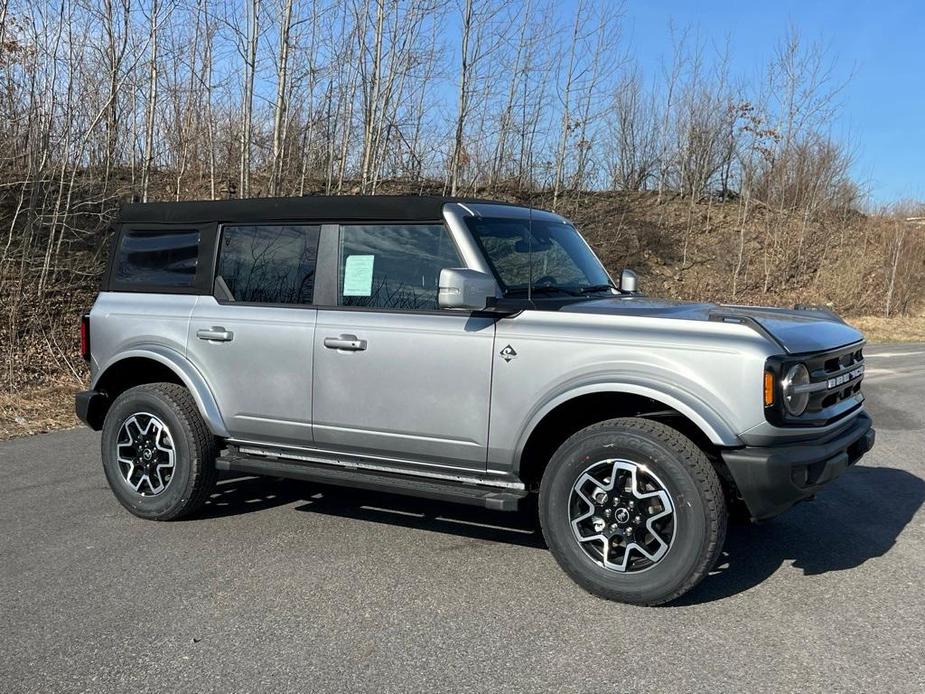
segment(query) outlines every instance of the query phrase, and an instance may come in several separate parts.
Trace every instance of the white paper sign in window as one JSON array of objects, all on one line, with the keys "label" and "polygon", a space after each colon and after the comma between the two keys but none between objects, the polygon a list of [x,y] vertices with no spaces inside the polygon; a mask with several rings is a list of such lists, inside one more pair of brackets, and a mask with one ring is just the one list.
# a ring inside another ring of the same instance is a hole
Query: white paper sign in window
[{"label": "white paper sign in window", "polygon": [[375,255],[351,255],[346,258],[343,279],[343,296],[355,296],[370,297],[372,292],[372,284]]}]

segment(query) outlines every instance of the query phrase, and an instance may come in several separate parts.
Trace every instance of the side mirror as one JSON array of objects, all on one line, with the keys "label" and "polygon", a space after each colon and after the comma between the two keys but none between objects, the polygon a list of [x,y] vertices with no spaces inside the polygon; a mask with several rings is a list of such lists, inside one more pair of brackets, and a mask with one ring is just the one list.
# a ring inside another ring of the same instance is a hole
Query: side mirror
[{"label": "side mirror", "polygon": [[439,274],[438,306],[442,309],[459,309],[480,310],[486,308],[487,300],[496,296],[497,286],[494,278],[487,274],[475,270],[464,268],[443,268]]},{"label": "side mirror", "polygon": [[620,289],[625,292],[629,292],[634,293],[638,291],[638,275],[632,270],[627,268],[622,271],[620,281]]}]

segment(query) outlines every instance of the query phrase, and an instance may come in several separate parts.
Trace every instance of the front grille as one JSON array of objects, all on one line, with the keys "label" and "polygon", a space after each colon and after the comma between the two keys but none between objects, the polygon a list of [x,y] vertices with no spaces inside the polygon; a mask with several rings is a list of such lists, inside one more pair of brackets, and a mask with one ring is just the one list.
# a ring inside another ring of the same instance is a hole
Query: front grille
[{"label": "front grille", "polygon": [[824,353],[808,359],[804,362],[809,370],[812,383],[825,384],[825,388],[812,393],[806,412],[821,412],[855,396],[860,393],[864,367],[863,349],[855,346],[832,352]]}]

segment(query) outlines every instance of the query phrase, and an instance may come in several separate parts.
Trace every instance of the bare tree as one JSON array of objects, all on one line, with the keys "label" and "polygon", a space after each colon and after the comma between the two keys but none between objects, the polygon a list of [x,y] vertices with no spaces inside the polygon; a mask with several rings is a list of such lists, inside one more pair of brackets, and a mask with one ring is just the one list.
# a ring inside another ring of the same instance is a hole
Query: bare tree
[{"label": "bare tree", "polygon": [[[376,123],[381,107],[379,98],[382,81],[382,61],[384,37],[384,27],[386,11],[385,0],[375,0],[376,14],[371,48],[367,45],[368,33],[365,27],[369,11],[364,7],[360,18],[360,5],[357,5],[358,26],[362,27],[358,32],[361,54],[360,66],[363,71],[363,87],[362,91],[364,99],[363,116],[363,148],[360,172],[360,190],[365,193],[370,182],[372,165]],[[371,54],[370,64],[366,62],[366,52]]]},{"label": "bare tree", "polygon": [[[108,104],[106,111],[106,134],[105,169],[104,180],[108,182],[111,169],[116,159],[119,136],[120,82],[119,77],[128,44],[130,28],[130,0],[119,0],[120,17],[116,15],[113,0],[103,0],[102,11],[102,22],[105,39],[105,69],[107,78]],[[94,11],[91,5],[90,12]]]},{"label": "bare tree", "polygon": [[247,7],[247,41],[243,64],[243,94],[241,114],[240,166],[239,193],[242,198],[250,195],[251,156],[253,126],[253,110],[254,90],[260,23],[261,0],[249,0]]},{"label": "bare tree", "polygon": [[622,58],[615,53],[619,43],[619,18],[620,6],[616,4],[604,4],[598,11],[595,27],[589,38],[593,39],[593,44],[588,48],[589,52],[585,78],[580,86],[577,107],[578,120],[575,125],[577,139],[576,146],[574,171],[571,183],[572,189],[579,190],[591,184],[589,169],[594,145],[593,141],[595,126],[600,116],[606,112],[606,107],[602,100],[601,84],[608,81],[611,76],[618,72]]},{"label": "bare tree", "polygon": [[282,174],[282,151],[286,113],[286,101],[288,86],[288,67],[290,44],[289,38],[292,26],[292,18],[293,0],[283,0],[283,10],[280,20],[279,53],[277,64],[277,89],[274,110],[272,145],[272,166],[270,182],[270,195],[277,195]]},{"label": "bare tree", "polygon": [[637,191],[645,189],[657,173],[659,158],[659,142],[658,117],[653,98],[645,93],[638,68],[634,66],[622,77],[617,85],[612,106],[613,117],[610,135],[612,150],[609,169],[611,186],[616,190]]},{"label": "bare tree", "polygon": [[555,173],[553,187],[553,209],[557,207],[562,185],[567,146],[571,131],[573,127],[571,105],[572,91],[575,78],[576,60],[578,48],[581,38],[584,4],[584,0],[577,0],[570,42],[567,52],[567,66],[565,72],[565,82],[561,96],[562,108],[562,114],[559,138],[555,158]]},{"label": "bare tree", "polygon": [[469,44],[473,29],[473,0],[466,0],[462,16],[461,35],[460,69],[458,82],[457,113],[453,150],[450,168],[450,194],[456,196],[459,180],[463,154],[463,138],[467,108],[467,103],[470,75],[470,63]]},{"label": "bare tree", "polygon": [[151,0],[150,15],[149,46],[150,53],[146,116],[145,121],[145,130],[144,149],[142,169],[142,201],[147,201],[150,181],[150,176],[154,155],[154,141],[155,119],[158,91],[158,29],[160,19],[158,15],[159,6],[157,0]]}]

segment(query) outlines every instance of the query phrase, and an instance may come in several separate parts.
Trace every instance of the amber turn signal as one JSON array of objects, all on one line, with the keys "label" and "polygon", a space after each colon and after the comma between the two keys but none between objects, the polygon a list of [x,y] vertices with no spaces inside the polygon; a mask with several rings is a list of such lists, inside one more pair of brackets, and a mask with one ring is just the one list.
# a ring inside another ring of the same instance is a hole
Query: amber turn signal
[{"label": "amber turn signal", "polygon": [[772,372],[766,371],[764,374],[764,404],[766,408],[774,404],[774,376]]}]

